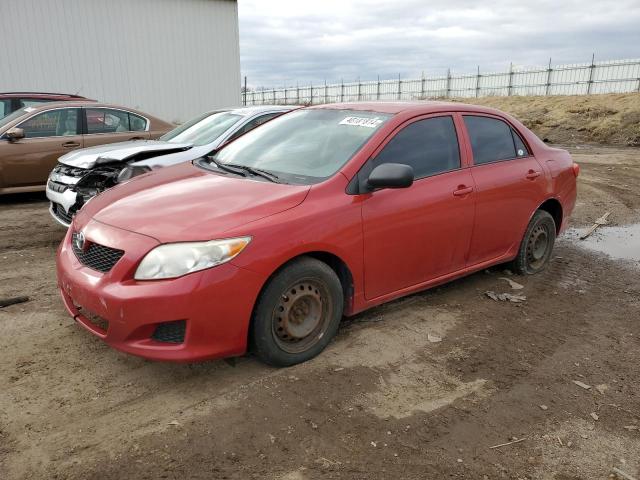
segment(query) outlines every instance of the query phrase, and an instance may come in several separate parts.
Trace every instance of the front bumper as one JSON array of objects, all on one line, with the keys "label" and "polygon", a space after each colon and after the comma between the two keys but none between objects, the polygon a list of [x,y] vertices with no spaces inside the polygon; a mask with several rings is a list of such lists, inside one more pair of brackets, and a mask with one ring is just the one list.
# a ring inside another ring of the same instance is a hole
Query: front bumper
[{"label": "front bumper", "polygon": [[[188,362],[239,355],[246,351],[248,329],[253,306],[264,280],[258,275],[229,263],[171,280],[137,281],[132,278],[139,262],[147,252],[159,244],[155,239],[91,221],[82,229],[87,241],[125,250],[124,255],[109,272],[102,274],[81,264],[73,252],[70,242],[72,227],[58,249],[57,262],[58,285],[66,308],[70,315],[86,329],[116,349],[150,359]],[[159,341],[152,338],[159,324],[184,321],[186,328],[183,342],[178,344]]]}]

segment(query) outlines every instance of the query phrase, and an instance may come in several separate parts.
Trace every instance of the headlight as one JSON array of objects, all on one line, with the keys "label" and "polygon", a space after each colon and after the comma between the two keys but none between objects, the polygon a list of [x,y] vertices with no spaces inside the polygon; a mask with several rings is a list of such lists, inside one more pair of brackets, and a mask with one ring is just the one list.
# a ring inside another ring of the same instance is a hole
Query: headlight
[{"label": "headlight", "polygon": [[149,252],[144,258],[136,270],[135,280],[146,280],[174,278],[190,273],[209,268],[229,261],[239,254],[251,241],[251,237],[236,238],[203,242],[186,242],[160,245]]},{"label": "headlight", "polygon": [[119,173],[117,178],[116,183],[122,183],[129,180],[134,177],[138,176],[151,171],[151,169],[147,166],[126,166]]}]

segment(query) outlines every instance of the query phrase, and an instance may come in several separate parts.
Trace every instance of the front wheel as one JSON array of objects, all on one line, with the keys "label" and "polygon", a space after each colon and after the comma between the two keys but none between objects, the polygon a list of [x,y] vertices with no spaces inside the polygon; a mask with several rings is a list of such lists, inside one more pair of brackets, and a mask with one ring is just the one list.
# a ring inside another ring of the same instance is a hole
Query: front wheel
[{"label": "front wheel", "polygon": [[529,224],[522,241],[516,258],[513,262],[513,267],[516,272],[520,274],[535,274],[544,269],[548,263],[554,246],[556,235],[556,227],[554,219],[548,212],[541,210],[537,210]]},{"label": "front wheel", "polygon": [[341,283],[335,272],[326,264],[314,258],[303,257],[286,266],[269,281],[258,300],[252,321],[251,338],[252,349],[263,362],[276,366],[288,366],[303,362],[316,356],[324,349],[336,333],[343,313],[343,293]]}]

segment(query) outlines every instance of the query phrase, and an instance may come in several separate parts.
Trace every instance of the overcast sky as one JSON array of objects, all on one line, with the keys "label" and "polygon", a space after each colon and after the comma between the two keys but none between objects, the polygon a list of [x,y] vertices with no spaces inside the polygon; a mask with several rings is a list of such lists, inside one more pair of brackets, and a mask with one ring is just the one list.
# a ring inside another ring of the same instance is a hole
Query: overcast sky
[{"label": "overcast sky", "polygon": [[423,70],[428,75],[443,75],[449,66],[454,73],[474,73],[478,64],[483,71],[499,71],[507,69],[511,60],[517,66],[545,65],[551,56],[554,64],[590,62],[592,52],[601,60],[640,57],[640,0],[535,0],[495,0],[488,2],[473,0],[332,0],[313,1],[267,0],[239,0],[240,36],[242,75],[247,75],[249,86],[279,87],[285,85],[332,82],[376,79],[377,75],[384,79],[419,76]]}]

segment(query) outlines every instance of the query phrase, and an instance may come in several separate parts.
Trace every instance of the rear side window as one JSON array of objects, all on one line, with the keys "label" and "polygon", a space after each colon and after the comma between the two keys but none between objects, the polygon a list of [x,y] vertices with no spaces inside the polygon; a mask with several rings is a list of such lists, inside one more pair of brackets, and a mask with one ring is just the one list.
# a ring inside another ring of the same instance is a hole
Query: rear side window
[{"label": "rear side window", "polygon": [[88,134],[95,134],[116,133],[134,131],[142,131],[146,130],[147,122],[144,118],[129,112],[119,110],[103,108],[85,108]]},{"label": "rear side window", "polygon": [[418,179],[460,168],[460,158],[458,141],[453,119],[449,116],[441,116],[417,121],[409,125],[396,134],[376,157],[372,162],[371,169],[381,164],[388,163],[399,163],[411,166],[414,170],[415,179]]},{"label": "rear side window", "polygon": [[[464,120],[469,135],[473,151],[474,165],[509,159],[516,158],[516,147],[514,143],[514,135],[510,126],[504,122],[495,118],[465,115]],[[526,151],[526,146],[523,151]]]}]

